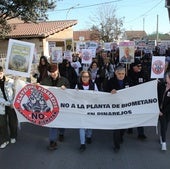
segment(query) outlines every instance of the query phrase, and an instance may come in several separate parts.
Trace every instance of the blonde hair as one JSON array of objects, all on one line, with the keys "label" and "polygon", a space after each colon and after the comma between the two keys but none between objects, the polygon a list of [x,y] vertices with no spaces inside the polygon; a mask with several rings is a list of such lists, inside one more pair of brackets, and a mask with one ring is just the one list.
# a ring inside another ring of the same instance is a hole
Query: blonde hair
[{"label": "blonde hair", "polygon": [[104,63],[110,63],[110,58],[108,57],[104,59]]}]

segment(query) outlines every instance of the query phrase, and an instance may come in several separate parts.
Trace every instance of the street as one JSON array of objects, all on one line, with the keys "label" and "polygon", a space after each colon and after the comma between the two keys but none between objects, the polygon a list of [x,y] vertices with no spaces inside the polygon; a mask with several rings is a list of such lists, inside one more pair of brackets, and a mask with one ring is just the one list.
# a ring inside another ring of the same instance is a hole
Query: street
[{"label": "street", "polygon": [[18,141],[14,144],[10,144],[4,149],[0,149],[0,169],[113,169],[111,168],[118,169],[169,169],[170,165],[170,133],[168,133],[167,144],[168,150],[164,152],[160,150],[159,138],[156,134],[156,130],[155,127],[145,127],[145,134],[147,135],[147,139],[143,141],[137,139],[137,131],[135,127],[133,134],[130,135],[126,133],[124,137],[124,142],[121,146],[120,152],[116,153],[113,151],[112,138],[112,131],[106,130],[93,130],[93,137],[92,144],[88,145],[85,152],[79,152],[79,134],[78,129],[66,129],[64,142],[58,142],[58,149],[53,151],[47,150],[48,140],[48,128],[37,126],[27,123],[21,123],[21,130],[18,131]]}]

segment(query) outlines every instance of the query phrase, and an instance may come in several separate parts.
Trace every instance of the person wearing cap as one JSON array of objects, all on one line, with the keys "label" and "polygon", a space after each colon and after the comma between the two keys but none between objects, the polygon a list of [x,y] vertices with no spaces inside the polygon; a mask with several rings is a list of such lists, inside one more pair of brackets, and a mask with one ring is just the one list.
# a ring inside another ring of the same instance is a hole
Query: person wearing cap
[{"label": "person wearing cap", "polygon": [[[130,81],[126,75],[126,73],[125,68],[121,65],[119,65],[119,66],[115,68],[115,76],[109,80],[107,86],[107,90],[105,91],[110,92],[112,93],[110,94],[115,94],[117,90],[119,90],[130,87],[131,86]],[[120,148],[120,145],[123,141],[124,129],[117,129],[113,131],[113,143],[114,147],[113,147],[115,152],[118,152]]]},{"label": "person wearing cap", "polygon": [[[131,81],[131,85],[134,86],[141,84],[148,81],[148,80],[143,72],[142,67],[141,61],[139,59],[135,59],[135,62],[130,65],[130,68],[128,72],[128,77],[129,77]],[[137,128],[138,134],[138,139],[143,140],[147,138],[144,133],[144,129],[143,127],[139,127]],[[128,129],[128,133],[130,134],[134,131],[132,129]]]},{"label": "person wearing cap", "polygon": [[[56,64],[51,64],[50,67],[49,71],[50,75],[42,80],[40,84],[43,85],[58,87],[61,87],[62,89],[69,88],[70,86],[69,81],[64,77],[60,76],[59,69],[58,70],[58,65]],[[59,133],[59,140],[62,141],[63,141],[64,137],[64,129],[58,128],[60,129],[54,128],[50,128],[49,131],[49,139],[50,143],[48,147],[49,150],[53,150],[57,149],[57,143],[58,131]]]}]

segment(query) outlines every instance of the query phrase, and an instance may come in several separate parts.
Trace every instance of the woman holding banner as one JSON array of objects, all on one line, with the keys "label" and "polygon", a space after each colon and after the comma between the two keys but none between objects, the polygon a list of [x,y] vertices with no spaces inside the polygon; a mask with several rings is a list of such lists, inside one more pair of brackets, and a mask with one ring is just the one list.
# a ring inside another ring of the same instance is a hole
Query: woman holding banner
[{"label": "woman holding banner", "polygon": [[159,121],[160,123],[160,134],[161,150],[165,151],[167,150],[166,141],[166,134],[168,126],[168,123],[170,119],[170,72],[169,70],[166,74],[165,79],[166,82],[159,82],[158,85],[158,96],[160,111]]},{"label": "woman holding banner", "polygon": [[[89,71],[82,71],[80,74],[80,80],[78,84],[76,85],[76,89],[85,90],[93,90],[98,91],[97,85],[92,81],[91,75]],[[85,142],[89,144],[91,144],[92,140],[91,141],[92,133],[92,129],[88,129],[82,128],[79,130],[80,138],[80,151],[82,152],[86,150],[86,146]]]}]

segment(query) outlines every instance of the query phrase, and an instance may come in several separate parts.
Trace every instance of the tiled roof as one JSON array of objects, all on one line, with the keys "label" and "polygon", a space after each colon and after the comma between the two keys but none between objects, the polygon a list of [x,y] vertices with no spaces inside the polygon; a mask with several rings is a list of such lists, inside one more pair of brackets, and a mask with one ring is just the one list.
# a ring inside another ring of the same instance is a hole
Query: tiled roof
[{"label": "tiled roof", "polygon": [[11,38],[9,37],[16,38],[20,38],[37,37],[46,37],[53,34],[68,28],[73,26],[77,24],[77,20],[62,20],[60,21],[50,21],[35,23],[16,23],[10,24],[13,28],[13,30],[5,37]]},{"label": "tiled roof", "polygon": [[79,41],[79,37],[84,37],[84,39],[85,41],[90,40],[91,40],[91,33],[93,33],[89,30],[85,30],[83,31],[74,31],[73,34],[73,38],[75,41]]},{"label": "tiled roof", "polygon": [[125,34],[128,39],[137,38],[139,38],[147,36],[146,32],[144,31],[125,31]]}]

